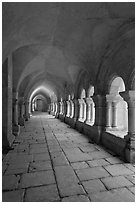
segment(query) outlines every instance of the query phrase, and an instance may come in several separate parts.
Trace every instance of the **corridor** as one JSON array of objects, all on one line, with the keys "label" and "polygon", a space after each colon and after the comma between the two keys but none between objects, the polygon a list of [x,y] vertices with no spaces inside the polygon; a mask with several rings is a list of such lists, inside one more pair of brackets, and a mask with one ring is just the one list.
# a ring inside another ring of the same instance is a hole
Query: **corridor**
[{"label": "corridor", "polygon": [[8,152],[3,158],[3,201],[17,202],[25,201],[38,202],[36,201],[46,202],[50,201],[57,202],[61,201],[64,202],[112,202],[134,202],[134,193],[135,189],[134,184],[134,174],[135,172],[134,165],[129,163],[125,163],[121,160],[113,153],[96,144],[95,144],[82,134],[71,128],[71,127],[50,115],[38,112],[31,117],[29,121],[25,123],[25,126],[21,126],[21,131],[20,135],[16,137],[12,145],[13,149]]}]

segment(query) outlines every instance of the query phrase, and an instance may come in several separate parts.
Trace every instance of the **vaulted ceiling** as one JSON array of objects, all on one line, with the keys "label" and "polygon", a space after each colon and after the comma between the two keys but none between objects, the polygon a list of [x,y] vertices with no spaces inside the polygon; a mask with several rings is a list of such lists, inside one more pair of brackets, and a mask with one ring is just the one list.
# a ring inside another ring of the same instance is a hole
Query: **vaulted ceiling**
[{"label": "vaulted ceiling", "polygon": [[[13,80],[14,90],[19,92],[20,95],[30,96],[33,91],[38,88],[43,86],[50,92],[61,96],[64,90],[66,84],[74,85],[81,70],[85,70],[91,76],[93,83],[100,70],[100,63],[107,49],[114,43],[118,36],[123,35],[120,29],[128,22],[133,21],[135,13],[134,8],[134,3],[105,3],[85,2],[73,3],[69,2],[39,3],[30,2],[26,3],[22,2],[18,3],[13,2],[9,3],[4,2],[3,7],[3,63],[10,53],[13,57],[13,74],[14,72]],[[127,34],[126,38],[130,38],[129,26],[128,28],[124,28]],[[45,89],[41,89],[42,92]]]}]

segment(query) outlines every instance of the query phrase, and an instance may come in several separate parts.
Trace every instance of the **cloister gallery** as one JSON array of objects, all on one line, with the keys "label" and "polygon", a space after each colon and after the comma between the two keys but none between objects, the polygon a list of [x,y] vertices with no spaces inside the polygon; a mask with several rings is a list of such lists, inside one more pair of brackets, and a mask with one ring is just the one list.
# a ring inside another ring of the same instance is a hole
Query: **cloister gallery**
[{"label": "cloister gallery", "polygon": [[2,6],[3,8],[2,20],[3,28],[3,42],[2,87],[2,146],[4,155],[14,150],[16,141],[22,134],[23,128],[25,128],[33,118],[36,113],[47,114],[54,118],[53,124],[57,119],[76,130],[89,140],[91,144],[93,143],[105,148],[114,153],[125,162],[134,163],[135,159],[135,55],[135,6],[133,2],[56,2],[52,3],[46,2],[26,2],[4,2]]}]

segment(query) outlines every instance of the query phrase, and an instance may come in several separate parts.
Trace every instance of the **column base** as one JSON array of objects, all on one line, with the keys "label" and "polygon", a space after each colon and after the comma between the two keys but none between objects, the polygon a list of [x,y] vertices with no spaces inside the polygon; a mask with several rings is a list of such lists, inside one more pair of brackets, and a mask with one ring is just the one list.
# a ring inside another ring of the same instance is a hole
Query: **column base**
[{"label": "column base", "polygon": [[28,115],[24,115],[25,122],[26,120],[27,122],[30,117],[30,114],[26,114]]},{"label": "column base", "polygon": [[123,138],[126,140],[125,154],[124,157],[125,155],[125,159],[127,162],[134,163],[135,163],[135,139],[133,134],[133,136],[131,135],[127,135]]},{"label": "column base", "polygon": [[18,125],[13,125],[12,130],[13,135],[15,136],[19,136],[20,132],[20,126]]},{"label": "column base", "polygon": [[19,124],[20,126],[24,126],[24,118],[19,118]]}]

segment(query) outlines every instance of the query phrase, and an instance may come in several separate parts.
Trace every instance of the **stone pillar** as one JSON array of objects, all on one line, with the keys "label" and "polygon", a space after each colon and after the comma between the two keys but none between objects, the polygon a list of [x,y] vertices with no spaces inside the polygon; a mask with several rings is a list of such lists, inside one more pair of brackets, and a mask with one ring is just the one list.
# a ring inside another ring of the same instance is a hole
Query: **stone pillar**
[{"label": "stone pillar", "polygon": [[59,102],[56,102],[56,111],[55,116],[58,118],[60,111],[60,106]]},{"label": "stone pillar", "polygon": [[18,99],[16,98],[16,94],[13,93],[13,118],[12,131],[13,135],[18,136],[20,133],[20,125],[18,125]]},{"label": "stone pillar", "polygon": [[19,124],[20,126],[24,126],[24,101],[22,97],[19,102],[20,111],[19,116]]},{"label": "stone pillar", "polygon": [[83,113],[84,109],[83,111],[84,107],[84,100],[82,99],[78,99],[79,105],[79,116],[78,120],[82,122],[84,122],[83,114],[84,112]]},{"label": "stone pillar", "polygon": [[111,128],[112,124],[112,102],[110,101],[105,102],[107,103],[106,106],[106,126],[107,128]]},{"label": "stone pillar", "polygon": [[24,115],[25,121],[28,121],[29,117],[30,119],[29,108],[29,102],[27,101],[25,101],[24,105],[25,111]]},{"label": "stone pillar", "polygon": [[70,111],[71,113],[70,105],[70,101],[66,101],[67,105],[67,115],[65,116],[70,117]]},{"label": "stone pillar", "polygon": [[73,117],[74,121],[77,121],[79,116],[79,104],[78,99],[73,99],[74,108],[74,112]]},{"label": "stone pillar", "polygon": [[74,105],[73,100],[70,100],[71,107],[70,105],[71,109],[70,118],[73,118],[74,114]]},{"label": "stone pillar", "polygon": [[93,100],[95,104],[95,115],[94,119],[95,117],[94,125],[100,127],[101,127],[105,124],[103,124],[103,120],[105,117],[105,115],[103,115],[103,103],[105,103],[104,96],[99,95],[95,95],[94,97],[93,95]]},{"label": "stone pillar", "polygon": [[113,115],[112,120],[112,126],[113,128],[117,128],[117,101],[113,101],[112,104],[112,114],[113,112],[112,117]]},{"label": "stone pillar", "polygon": [[63,101],[63,116],[66,117],[67,113],[67,102],[65,101]]},{"label": "stone pillar", "polygon": [[86,107],[86,118],[85,123],[91,125],[93,125],[94,121],[93,122],[93,118],[94,112],[93,114],[94,110],[93,112],[94,107],[93,104],[94,106],[92,98],[87,98],[85,99]]},{"label": "stone pillar", "polygon": [[125,155],[125,157],[126,161],[134,163],[135,161],[135,91],[131,91],[133,90],[129,91],[121,92],[120,94],[124,99],[127,102],[128,106],[128,133],[124,138],[126,142]]}]

